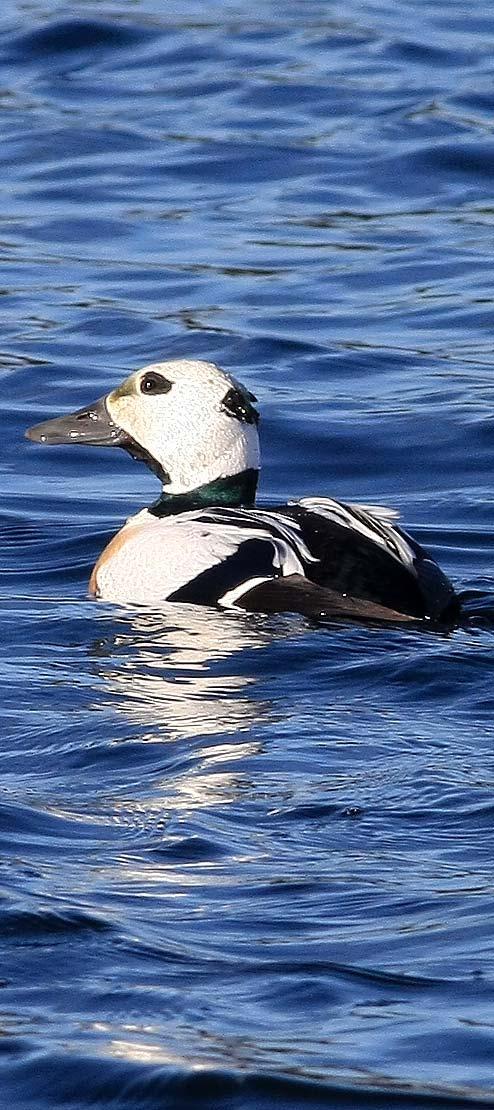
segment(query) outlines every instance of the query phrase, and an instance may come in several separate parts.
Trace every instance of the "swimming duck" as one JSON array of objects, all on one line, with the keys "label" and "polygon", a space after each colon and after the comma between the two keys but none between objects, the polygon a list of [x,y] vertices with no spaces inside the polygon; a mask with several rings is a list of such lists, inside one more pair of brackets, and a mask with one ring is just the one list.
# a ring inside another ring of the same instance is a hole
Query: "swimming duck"
[{"label": "swimming duck", "polygon": [[257,506],[255,501],[260,462],[258,419],[254,395],[212,362],[175,359],[150,365],[128,376],[123,383],[95,403],[76,412],[40,423],[26,431],[28,439],[45,444],[81,444],[119,447],[146,463],[163,484],[159,500],[130,518],[102,552],[92,572],[89,587],[91,595],[118,603],[155,604],[167,600],[263,612],[298,612],[311,617],[401,622],[426,620],[452,625],[460,608],[453,586],[430,556],[393,522],[397,515],[388,509],[340,502],[327,497],[308,497],[271,507]]}]

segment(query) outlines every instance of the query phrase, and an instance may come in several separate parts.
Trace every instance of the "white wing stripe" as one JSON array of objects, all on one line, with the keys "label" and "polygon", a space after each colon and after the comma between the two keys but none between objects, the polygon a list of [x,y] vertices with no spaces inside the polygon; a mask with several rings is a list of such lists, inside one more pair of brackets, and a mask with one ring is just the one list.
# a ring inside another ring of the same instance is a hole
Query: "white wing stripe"
[{"label": "white wing stripe", "polygon": [[241,609],[234,603],[247,592],[256,586],[267,581],[273,581],[268,577],[254,577],[245,581],[238,586],[226,592],[223,596],[218,599],[218,604],[226,608]]},{"label": "white wing stripe", "polygon": [[400,514],[397,510],[387,507],[370,504],[356,503],[348,503],[348,507],[353,511],[367,514],[381,521],[388,522],[399,519]]}]

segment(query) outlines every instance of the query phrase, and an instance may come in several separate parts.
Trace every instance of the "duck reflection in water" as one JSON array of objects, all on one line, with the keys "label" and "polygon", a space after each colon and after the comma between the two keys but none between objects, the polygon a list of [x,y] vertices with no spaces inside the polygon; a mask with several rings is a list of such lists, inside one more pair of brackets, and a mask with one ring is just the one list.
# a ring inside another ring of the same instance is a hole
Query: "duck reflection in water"
[{"label": "duck reflection in water", "polygon": [[[256,685],[263,671],[256,655],[280,635],[280,624],[289,621],[293,633],[294,619],[280,617],[266,618],[217,613],[194,605],[165,605],[158,610],[142,608],[122,611],[118,633],[93,645],[93,668],[102,680],[112,708],[132,726],[132,734],[121,738],[135,743],[137,726],[139,744],[170,744],[196,740],[195,754],[200,760],[199,774],[196,757],[193,771],[170,775],[158,788],[162,807],[164,790],[172,807],[198,805],[231,800],[239,785],[237,773],[233,774],[225,767],[261,750],[261,740],[251,734],[262,723],[276,717],[272,704],[256,694]],[[160,774],[164,762],[160,756]]]}]

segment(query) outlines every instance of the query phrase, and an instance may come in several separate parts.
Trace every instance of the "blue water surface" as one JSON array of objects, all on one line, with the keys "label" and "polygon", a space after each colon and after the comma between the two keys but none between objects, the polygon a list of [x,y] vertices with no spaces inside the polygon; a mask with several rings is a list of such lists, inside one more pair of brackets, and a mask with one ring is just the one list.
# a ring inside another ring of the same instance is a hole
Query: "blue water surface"
[{"label": "blue water surface", "polygon": [[[494,759],[493,748],[494,392],[492,383],[494,171],[494,14],[481,0],[289,0],[207,0],[109,0],[81,5],[65,0],[4,0],[0,13],[1,499],[0,1089],[2,1106],[48,1108],[262,1110],[269,1108],[494,1105]],[[105,541],[128,514],[157,497],[156,479],[121,452],[60,448],[44,451],[22,440],[25,426],[99,397],[131,370],[154,360],[182,356],[212,359],[244,381],[261,400],[264,465],[261,496],[270,499],[317,493],[397,507],[409,529],[432,549],[475,613],[471,625],[451,634],[310,624],[300,617],[227,614],[186,605],[136,611],[86,600],[86,579]]]}]

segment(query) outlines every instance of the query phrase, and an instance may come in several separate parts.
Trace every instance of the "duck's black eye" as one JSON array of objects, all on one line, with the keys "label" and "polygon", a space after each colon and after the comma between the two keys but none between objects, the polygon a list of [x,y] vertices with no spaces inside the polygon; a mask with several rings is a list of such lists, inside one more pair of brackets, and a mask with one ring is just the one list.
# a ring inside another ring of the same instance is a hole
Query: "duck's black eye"
[{"label": "duck's black eye", "polygon": [[164,394],[170,391],[172,383],[162,375],[153,371],[154,372],[149,372],[140,380],[140,391],[144,394]]}]

